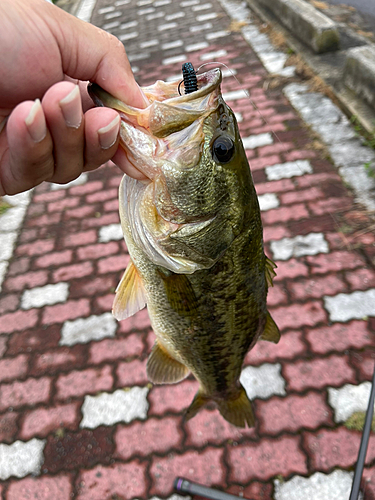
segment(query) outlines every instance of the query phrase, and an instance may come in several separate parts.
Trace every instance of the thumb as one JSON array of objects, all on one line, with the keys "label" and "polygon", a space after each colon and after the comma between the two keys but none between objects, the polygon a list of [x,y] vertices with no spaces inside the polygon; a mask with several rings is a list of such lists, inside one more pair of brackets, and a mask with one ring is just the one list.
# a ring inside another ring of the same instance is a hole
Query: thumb
[{"label": "thumb", "polygon": [[42,0],[49,9],[49,26],[55,38],[60,50],[63,72],[70,77],[79,80],[89,80],[98,84],[113,96],[134,107],[143,108],[149,103],[134,78],[123,44],[114,36],[89,23],[83,21]]}]

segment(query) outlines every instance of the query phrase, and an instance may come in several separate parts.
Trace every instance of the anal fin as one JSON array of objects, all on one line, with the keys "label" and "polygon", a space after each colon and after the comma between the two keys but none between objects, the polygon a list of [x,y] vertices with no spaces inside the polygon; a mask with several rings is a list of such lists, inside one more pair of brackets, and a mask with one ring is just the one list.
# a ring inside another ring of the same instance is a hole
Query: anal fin
[{"label": "anal fin", "polygon": [[131,260],[116,290],[116,294],[112,308],[112,312],[115,318],[120,321],[129,317],[136,313],[146,305],[146,295],[142,281],[135,266]]},{"label": "anal fin", "polygon": [[225,419],[232,424],[238,427],[245,428],[247,423],[248,427],[255,427],[255,419],[251,403],[244,388],[241,385],[239,396],[235,399],[216,401],[220,412],[224,419]]},{"label": "anal fin", "polygon": [[259,340],[263,340],[275,343],[278,343],[280,339],[280,332],[275,322],[271,316],[269,312],[267,312],[267,317],[265,327],[263,332]]},{"label": "anal fin", "polygon": [[179,382],[189,375],[189,369],[181,363],[173,358],[156,342],[149,356],[146,367],[148,379],[155,384],[162,384],[167,383],[171,384]]}]

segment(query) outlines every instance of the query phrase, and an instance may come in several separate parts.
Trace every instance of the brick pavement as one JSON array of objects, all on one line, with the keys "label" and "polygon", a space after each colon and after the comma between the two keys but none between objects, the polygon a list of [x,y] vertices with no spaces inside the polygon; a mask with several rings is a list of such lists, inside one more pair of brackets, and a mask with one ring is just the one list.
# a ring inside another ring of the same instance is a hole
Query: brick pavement
[{"label": "brick pavement", "polygon": [[[236,3],[198,0],[175,1],[167,0],[99,0],[93,4],[92,22],[116,34],[125,44],[137,78],[142,86],[180,74],[181,63],[189,59],[197,67],[205,61],[218,60],[229,66],[239,80],[225,76],[222,88],[227,100],[237,114],[262,208],[266,251],[278,263],[278,274],[269,296],[269,309],[283,332],[279,345],[260,342],[246,357],[242,381],[253,401],[257,421],[255,429],[237,430],[221,418],[217,411],[206,409],[186,424],[181,419],[198,386],[191,377],[177,385],[152,387],[145,376],[145,362],[154,340],[146,310],[118,324],[110,313],[115,288],[129,260],[119,227],[117,189],[122,175],[110,164],[65,187],[41,185],[31,193],[31,203],[19,196],[16,207],[0,219],[1,243],[0,277],[3,282],[0,298],[0,496],[1,500],[52,499],[61,500],[158,499],[173,498],[173,480],[178,475],[256,500],[347,498],[361,433],[344,425],[353,414],[366,408],[375,354],[375,239],[366,210],[356,202],[323,149],[312,148],[313,136],[283,94],[282,86],[266,90],[267,70],[283,56],[257,56],[244,37]],[[371,436],[363,484],[365,500],[375,499],[375,438]],[[261,113],[257,112],[241,89],[247,89]]]}]

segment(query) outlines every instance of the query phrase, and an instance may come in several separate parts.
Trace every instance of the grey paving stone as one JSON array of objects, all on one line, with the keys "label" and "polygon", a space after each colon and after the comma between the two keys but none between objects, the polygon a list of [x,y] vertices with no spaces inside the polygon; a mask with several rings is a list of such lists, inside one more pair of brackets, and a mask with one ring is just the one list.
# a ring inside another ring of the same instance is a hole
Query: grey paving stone
[{"label": "grey paving stone", "polygon": [[362,319],[371,316],[375,316],[375,289],[371,289],[366,291],[358,291],[348,294],[341,293],[333,297],[325,296],[324,299],[324,305],[329,314],[330,320],[333,321],[345,322],[352,319]]},{"label": "grey paving stone", "polygon": [[61,332],[61,337],[59,345],[74,345],[80,343],[87,343],[94,340],[100,340],[109,337],[114,337],[117,326],[117,322],[111,313],[105,313],[99,316],[93,316],[83,319],[79,319],[72,321],[66,321],[63,325]]},{"label": "grey paving stone", "polygon": [[293,238],[284,238],[280,240],[270,242],[271,249],[275,260],[288,260],[293,257],[299,257],[307,255],[316,255],[320,253],[329,253],[329,247],[327,242],[324,237],[323,233],[311,233],[305,236],[299,235]]},{"label": "grey paving stone", "polygon": [[55,284],[50,284],[43,287],[37,287],[29,290],[25,290],[21,298],[21,307],[24,309],[39,308],[48,305],[65,302],[67,299],[69,291],[69,284],[62,282]]},{"label": "grey paving stone", "polygon": [[281,375],[281,366],[279,363],[273,364],[265,363],[258,367],[247,366],[243,370],[241,374],[240,380],[246,391],[250,400],[257,398],[266,399],[273,395],[285,395],[285,381]]},{"label": "grey paving stone", "polygon": [[12,476],[20,478],[24,477],[30,474],[38,475],[40,472],[40,467],[44,460],[43,453],[45,442],[46,441],[35,438],[27,442],[16,441],[10,445],[0,444],[0,480],[6,480]]},{"label": "grey paving stone", "polygon": [[335,422],[339,423],[344,422],[352,415],[356,412],[364,412],[367,410],[371,388],[371,382],[365,382],[356,386],[351,384],[347,384],[339,389],[332,388],[328,388],[328,400],[330,405],[334,410],[334,414]]}]

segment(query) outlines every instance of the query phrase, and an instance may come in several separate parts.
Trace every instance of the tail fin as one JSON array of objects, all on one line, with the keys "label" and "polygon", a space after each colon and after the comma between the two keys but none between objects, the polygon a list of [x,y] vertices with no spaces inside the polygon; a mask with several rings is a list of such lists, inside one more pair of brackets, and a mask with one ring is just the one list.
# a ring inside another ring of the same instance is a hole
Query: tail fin
[{"label": "tail fin", "polygon": [[[218,400],[214,400],[223,418],[235,426],[245,428],[247,423],[247,427],[254,427],[255,423],[255,419],[250,400],[249,400],[245,390],[241,384],[239,395],[234,399]],[[185,419],[188,420],[194,417],[197,413],[211,398],[206,397],[200,389],[199,389],[193,401],[185,414]]]},{"label": "tail fin", "polygon": [[255,419],[250,400],[249,400],[245,390],[241,384],[240,393],[236,399],[230,399],[226,400],[216,401],[219,410],[224,419],[225,419],[232,424],[238,427],[246,427],[246,423],[250,427],[255,427]]}]

